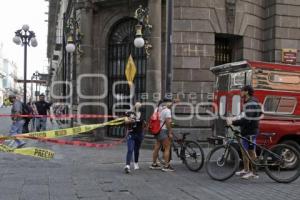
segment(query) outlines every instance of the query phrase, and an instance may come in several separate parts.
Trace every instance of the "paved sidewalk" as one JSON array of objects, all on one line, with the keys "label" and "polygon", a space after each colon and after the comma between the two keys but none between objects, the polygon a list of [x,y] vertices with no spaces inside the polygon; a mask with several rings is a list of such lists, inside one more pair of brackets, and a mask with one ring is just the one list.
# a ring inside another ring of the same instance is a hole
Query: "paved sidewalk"
[{"label": "paved sidewalk", "polygon": [[126,148],[124,144],[108,149],[98,149],[69,146],[63,146],[54,144],[36,143],[35,146],[51,149],[57,153],[54,160],[46,161],[24,156],[0,153],[0,200],[106,200],[110,199],[114,200],[124,200],[128,199],[133,200],[151,200],[155,199],[176,200],[215,200],[234,199],[247,200],[270,199],[274,200],[291,199],[299,199],[300,193],[299,189],[300,183],[300,179],[291,184],[278,184],[267,177],[262,173],[260,173],[260,179],[247,181],[235,177],[225,182],[219,182],[211,180],[206,174],[204,169],[197,173],[191,172],[186,169],[184,165],[176,160],[174,166],[177,171],[165,173],[159,170],[155,171],[148,169],[151,159],[151,151],[147,150],[141,150],[141,170],[134,171],[130,174],[125,174],[123,171]]}]

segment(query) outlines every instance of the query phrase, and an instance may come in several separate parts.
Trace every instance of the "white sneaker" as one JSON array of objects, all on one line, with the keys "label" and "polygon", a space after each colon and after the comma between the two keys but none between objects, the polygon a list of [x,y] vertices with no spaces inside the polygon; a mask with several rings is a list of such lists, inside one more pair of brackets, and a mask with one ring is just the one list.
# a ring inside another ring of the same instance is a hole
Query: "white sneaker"
[{"label": "white sneaker", "polygon": [[253,178],[255,179],[259,179],[259,178],[258,174],[253,173]]},{"label": "white sneaker", "polygon": [[242,176],[248,173],[244,168],[243,170],[236,172],[235,175],[240,176]]},{"label": "white sneaker", "polygon": [[137,164],[139,163],[134,163],[134,170],[136,170],[140,169],[139,165]]},{"label": "white sneaker", "polygon": [[241,177],[243,179],[248,179],[252,178],[257,179],[260,177],[252,172],[250,172],[246,174]]},{"label": "white sneaker", "polygon": [[130,173],[130,166],[128,165],[126,165],[124,169],[124,170],[126,174]]}]

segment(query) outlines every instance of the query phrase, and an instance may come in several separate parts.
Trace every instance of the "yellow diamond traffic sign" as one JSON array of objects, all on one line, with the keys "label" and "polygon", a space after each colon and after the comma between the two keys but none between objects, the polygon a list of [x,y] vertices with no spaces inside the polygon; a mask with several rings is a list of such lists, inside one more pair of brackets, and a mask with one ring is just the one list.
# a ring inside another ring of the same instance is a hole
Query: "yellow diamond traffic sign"
[{"label": "yellow diamond traffic sign", "polygon": [[126,78],[130,87],[132,86],[134,78],[135,78],[136,72],[137,70],[133,59],[130,53],[128,60],[125,71]]}]

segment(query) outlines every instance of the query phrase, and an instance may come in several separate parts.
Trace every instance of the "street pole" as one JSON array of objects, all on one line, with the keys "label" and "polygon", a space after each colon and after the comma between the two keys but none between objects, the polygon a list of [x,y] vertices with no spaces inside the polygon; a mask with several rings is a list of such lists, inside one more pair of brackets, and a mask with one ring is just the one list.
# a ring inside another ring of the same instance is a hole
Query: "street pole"
[{"label": "street pole", "polygon": [[34,101],[33,92],[33,76],[31,76],[31,97],[32,103]]},{"label": "street pole", "polygon": [[[64,100],[63,100],[66,105],[67,101],[66,95],[70,93],[66,92],[68,91],[67,86],[68,88],[68,81],[69,81],[67,76],[69,75],[69,72],[67,68],[69,64],[68,62],[67,64],[67,56],[69,60],[68,52],[67,54],[65,48],[63,48],[62,55],[63,61],[62,59],[63,65],[63,80],[65,83],[63,85],[63,92]],[[63,26],[65,30],[66,24],[66,13],[64,13],[63,16]],[[63,47],[67,46],[66,45],[65,37],[66,37],[65,31],[63,31]]]},{"label": "street pole", "polygon": [[26,104],[27,90],[27,51],[27,47],[31,41],[31,47],[35,47],[38,45],[37,41],[35,37],[35,33],[34,32],[29,30],[29,26],[25,24],[25,25],[22,26],[22,29],[17,30],[15,33],[15,37],[13,38],[13,42],[18,45],[19,45],[23,44],[24,48],[24,90],[23,94],[24,96],[23,103]]},{"label": "street pole", "polygon": [[[77,95],[76,80],[77,73],[76,66],[77,68],[76,60],[77,62],[77,57],[76,50],[73,54],[73,61],[72,65],[73,63],[72,76],[72,84],[73,90],[72,107],[72,114],[76,114],[74,112],[75,108],[74,110],[76,103],[77,105],[77,98],[76,93]],[[74,118],[72,118],[71,121],[71,125],[73,128],[74,124]]]},{"label": "street pole", "polygon": [[[77,91],[76,83],[77,73],[77,52],[76,49],[73,53],[72,60],[72,65],[73,63],[72,70],[72,96],[72,106],[71,111],[72,109],[72,114],[74,114],[74,110],[75,106],[77,103],[77,95],[76,97]],[[73,32],[73,40],[76,47],[76,29],[74,29]],[[74,127],[74,118],[71,118],[71,127]],[[73,19],[76,19],[76,12],[74,9],[73,14]]]},{"label": "street pole", "polygon": [[166,79],[165,86],[165,95],[171,95],[172,74],[172,41],[173,23],[173,0],[168,0],[166,1],[167,5],[166,4],[167,12],[167,19],[166,21],[167,25],[166,44],[166,64],[165,81]]},{"label": "street pole", "polygon": [[37,103],[38,99],[37,96],[38,98],[37,90],[37,86],[38,82],[37,84],[38,76],[36,74],[35,78],[36,76],[36,87],[35,91],[36,101]]},{"label": "street pole", "polygon": [[26,103],[26,97],[27,87],[26,89],[27,85],[27,46],[28,44],[27,37],[25,37],[24,42],[24,92],[23,95],[24,93],[23,101],[25,105]]}]

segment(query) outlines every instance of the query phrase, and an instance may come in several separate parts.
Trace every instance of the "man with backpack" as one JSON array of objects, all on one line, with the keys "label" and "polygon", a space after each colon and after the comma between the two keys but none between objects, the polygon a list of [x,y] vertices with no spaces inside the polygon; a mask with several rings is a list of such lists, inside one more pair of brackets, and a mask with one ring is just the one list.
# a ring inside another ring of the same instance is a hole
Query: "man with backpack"
[{"label": "man with backpack", "polygon": [[[169,162],[170,160],[170,151],[172,139],[173,138],[172,121],[171,108],[173,103],[172,99],[168,98],[164,98],[161,107],[158,107],[154,114],[154,115],[158,116],[159,114],[160,125],[159,129],[155,135],[156,141],[153,152],[153,162],[151,166],[150,165],[150,169],[160,169],[165,172],[170,171],[175,171],[172,167]],[[161,147],[162,145],[164,150],[163,155],[165,162],[164,166],[162,167],[157,163],[158,153]],[[150,124],[150,129],[151,127],[151,122]]]},{"label": "man with backpack", "polygon": [[[14,136],[18,134],[22,134],[23,128],[25,121],[22,117],[16,115],[22,115],[23,113],[23,103],[19,100],[17,99],[15,94],[10,94],[9,96],[9,100],[12,104],[11,115],[12,115],[11,120],[12,118],[12,123],[9,134],[10,136]],[[24,146],[26,143],[18,139],[15,139],[9,143],[9,146],[14,147],[14,141],[16,144],[16,148],[20,148]]]}]

